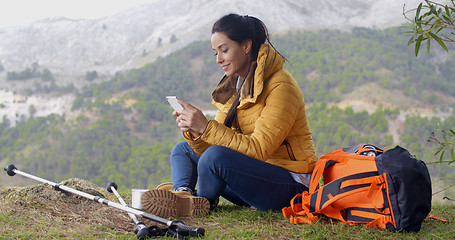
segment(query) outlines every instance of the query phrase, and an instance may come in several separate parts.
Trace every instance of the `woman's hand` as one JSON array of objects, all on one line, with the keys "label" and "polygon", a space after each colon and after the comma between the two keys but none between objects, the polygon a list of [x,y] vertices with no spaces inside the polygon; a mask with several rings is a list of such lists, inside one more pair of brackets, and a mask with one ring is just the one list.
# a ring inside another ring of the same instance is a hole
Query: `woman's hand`
[{"label": "woman's hand", "polygon": [[174,111],[172,115],[176,117],[176,121],[180,129],[185,132],[190,132],[192,136],[196,138],[202,134],[206,127],[209,122],[202,112],[202,111],[197,108],[189,103],[184,101],[180,100],[178,101],[185,109],[178,111]]}]

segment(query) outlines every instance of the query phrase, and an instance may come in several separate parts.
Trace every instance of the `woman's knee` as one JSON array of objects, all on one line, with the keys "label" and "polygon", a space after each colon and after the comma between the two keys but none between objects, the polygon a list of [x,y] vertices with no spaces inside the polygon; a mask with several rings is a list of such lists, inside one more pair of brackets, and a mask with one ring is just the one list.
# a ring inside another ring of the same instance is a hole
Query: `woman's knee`
[{"label": "woman's knee", "polygon": [[202,155],[205,156],[213,158],[218,158],[223,155],[224,155],[225,152],[230,150],[231,149],[221,146],[217,145],[213,145],[206,149]]},{"label": "woman's knee", "polygon": [[227,148],[222,146],[217,145],[211,146],[205,150],[203,154],[200,157],[198,166],[207,166],[207,167],[213,164],[217,164],[222,159],[226,157],[226,151],[230,149]]},{"label": "woman's knee", "polygon": [[186,153],[190,148],[187,142],[186,141],[182,141],[182,142],[177,143],[172,150],[171,155],[179,154],[184,153]]},{"label": "woman's knee", "polygon": [[187,155],[188,157],[191,150],[192,153],[193,151],[187,142],[183,141],[175,145],[171,152],[170,159],[171,166],[175,163],[173,162],[178,162],[182,160],[180,159],[187,159]]}]

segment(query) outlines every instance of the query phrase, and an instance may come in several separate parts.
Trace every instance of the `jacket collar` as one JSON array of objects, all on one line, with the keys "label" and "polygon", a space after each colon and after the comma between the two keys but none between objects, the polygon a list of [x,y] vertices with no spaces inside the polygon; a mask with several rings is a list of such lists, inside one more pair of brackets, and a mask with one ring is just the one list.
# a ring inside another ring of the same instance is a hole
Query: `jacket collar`
[{"label": "jacket collar", "polygon": [[[224,104],[235,94],[236,90],[236,86],[239,76],[237,75],[230,76],[224,75],[222,79],[218,85],[212,93],[212,97],[214,101],[219,103]],[[240,95],[241,93],[240,99],[242,99],[249,95],[252,97],[253,95],[253,89],[247,86],[253,86],[254,80],[254,73],[256,69],[256,62],[252,62],[250,68],[250,70],[240,89]]]}]

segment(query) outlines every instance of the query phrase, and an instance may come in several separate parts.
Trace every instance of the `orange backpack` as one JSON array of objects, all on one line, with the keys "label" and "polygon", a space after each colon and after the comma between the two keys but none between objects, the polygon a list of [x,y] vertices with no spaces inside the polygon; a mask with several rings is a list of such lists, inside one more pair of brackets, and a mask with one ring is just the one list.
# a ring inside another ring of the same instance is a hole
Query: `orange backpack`
[{"label": "orange backpack", "polygon": [[[428,216],[438,218],[427,214],[431,211],[431,201],[432,195],[430,175],[424,162],[415,158],[405,149],[398,146],[385,152],[376,146],[363,144],[352,147],[338,149],[321,157],[317,162],[312,174],[309,190],[295,196],[291,201],[291,206],[283,208],[283,216],[290,219],[291,223],[312,223],[318,220],[316,214],[323,214],[331,218],[337,219],[344,223],[367,223],[367,227],[377,226],[383,229],[414,231],[419,231],[423,220]],[[320,178],[323,177],[324,185],[319,187]]]}]

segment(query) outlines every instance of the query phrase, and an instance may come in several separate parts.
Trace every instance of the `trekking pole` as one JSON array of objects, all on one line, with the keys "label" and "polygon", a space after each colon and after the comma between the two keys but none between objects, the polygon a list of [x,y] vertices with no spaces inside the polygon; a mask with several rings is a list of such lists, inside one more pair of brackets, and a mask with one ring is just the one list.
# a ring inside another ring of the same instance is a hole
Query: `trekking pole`
[{"label": "trekking pole", "polygon": [[19,170],[12,164],[3,168],[9,176],[13,176],[17,174],[33,179],[40,182],[46,183],[54,187],[54,189],[58,189],[81,196],[94,201],[98,203],[102,203],[110,207],[113,207],[118,209],[159,223],[165,225],[167,225],[169,229],[177,234],[176,238],[177,237],[182,236],[197,237],[204,236],[205,232],[204,228],[198,228],[186,225],[180,221],[173,221],[150,214],[136,209],[113,202],[109,200],[80,191],[61,184],[52,182],[42,178],[26,173]]},{"label": "trekking pole", "polygon": [[[139,221],[135,215],[131,213],[128,213],[128,215],[132,220],[135,224],[134,228],[133,229],[134,233],[137,234],[137,238],[141,240],[149,238],[151,238],[153,235],[152,231],[143,223]],[[118,186],[113,182],[109,182],[106,188],[108,192],[113,193],[115,194],[120,203],[124,206],[129,207],[117,191]]]}]

